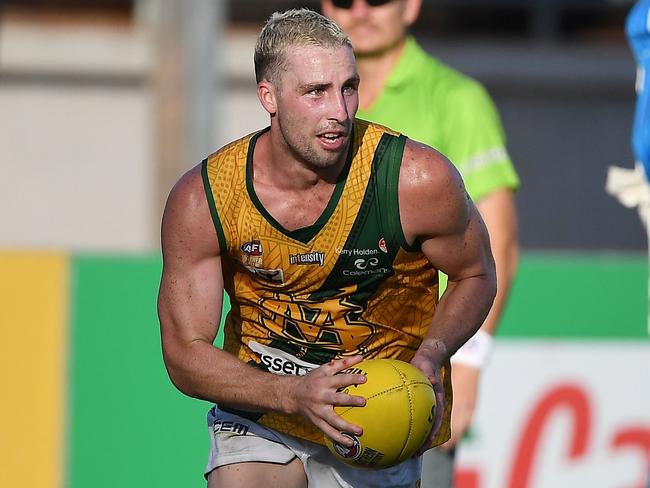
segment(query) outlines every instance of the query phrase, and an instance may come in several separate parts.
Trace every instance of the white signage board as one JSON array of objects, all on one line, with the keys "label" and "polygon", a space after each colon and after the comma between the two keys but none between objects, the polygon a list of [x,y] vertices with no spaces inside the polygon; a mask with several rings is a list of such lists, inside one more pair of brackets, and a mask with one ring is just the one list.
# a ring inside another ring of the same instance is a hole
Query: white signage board
[{"label": "white signage board", "polygon": [[462,444],[458,453],[457,488],[639,488],[647,486],[650,466],[650,341],[559,341],[497,340],[492,358],[482,374],[479,404],[470,436]]}]

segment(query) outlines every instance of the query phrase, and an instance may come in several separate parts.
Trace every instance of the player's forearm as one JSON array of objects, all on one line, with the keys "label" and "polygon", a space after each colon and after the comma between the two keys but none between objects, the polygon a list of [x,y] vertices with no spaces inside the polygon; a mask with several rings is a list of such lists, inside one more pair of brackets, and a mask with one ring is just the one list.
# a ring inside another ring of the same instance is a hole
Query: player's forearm
[{"label": "player's forearm", "polygon": [[239,409],[262,412],[274,411],[288,413],[291,407],[285,394],[293,378],[264,372],[246,364],[237,358],[205,341],[196,340],[184,345],[174,344],[166,347],[163,340],[163,348],[166,366],[171,380],[178,389],[189,396]]},{"label": "player's forearm", "polygon": [[494,273],[487,273],[483,275],[465,279],[455,282],[449,281],[447,289],[441,299],[428,332],[421,346],[430,349],[429,353],[436,362],[441,363],[447,359],[480,328],[489,312],[496,294],[496,279]]},{"label": "player's forearm", "polygon": [[501,189],[489,195],[478,202],[477,206],[488,229],[490,236],[491,248],[496,266],[498,289],[494,303],[483,325],[481,330],[491,335],[495,333],[500,319],[506,305],[511,285],[515,275],[518,263],[519,251],[517,224],[517,217],[513,191],[509,189]]},{"label": "player's forearm", "polygon": [[505,308],[513,280],[518,266],[519,248],[516,238],[513,238],[493,246],[493,252],[496,264],[498,288],[492,307],[481,328],[485,332],[491,335],[495,334],[500,320]]}]

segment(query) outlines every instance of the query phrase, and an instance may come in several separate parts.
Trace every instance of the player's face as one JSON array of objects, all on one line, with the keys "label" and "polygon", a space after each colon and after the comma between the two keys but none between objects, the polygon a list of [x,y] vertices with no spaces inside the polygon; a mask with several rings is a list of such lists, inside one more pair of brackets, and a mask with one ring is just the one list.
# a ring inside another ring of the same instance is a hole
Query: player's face
[{"label": "player's face", "polygon": [[353,0],[349,8],[343,8],[335,6],[338,2],[334,0],[322,0],[322,13],[334,20],[350,37],[356,54],[360,56],[365,56],[381,53],[396,45],[406,34],[407,29],[417,18],[421,4],[420,0],[391,0],[384,4],[371,7],[365,0]]},{"label": "player's face", "polygon": [[318,168],[327,168],[335,165],[347,155],[354,117],[358,108],[358,77],[354,55],[351,49],[346,47],[328,48],[311,46],[290,48],[286,54],[287,70],[282,73],[276,92],[276,116],[280,131],[292,155],[309,165]]}]

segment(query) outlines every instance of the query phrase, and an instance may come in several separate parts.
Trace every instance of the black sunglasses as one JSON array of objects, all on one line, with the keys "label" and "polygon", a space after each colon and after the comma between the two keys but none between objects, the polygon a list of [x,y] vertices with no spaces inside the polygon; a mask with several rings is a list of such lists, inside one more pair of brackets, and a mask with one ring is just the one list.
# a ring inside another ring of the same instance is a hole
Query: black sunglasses
[{"label": "black sunglasses", "polygon": [[[344,9],[350,9],[355,1],[353,0],[331,0],[332,4],[337,8]],[[388,3],[393,0],[364,0],[369,6],[374,7],[384,5]]]}]

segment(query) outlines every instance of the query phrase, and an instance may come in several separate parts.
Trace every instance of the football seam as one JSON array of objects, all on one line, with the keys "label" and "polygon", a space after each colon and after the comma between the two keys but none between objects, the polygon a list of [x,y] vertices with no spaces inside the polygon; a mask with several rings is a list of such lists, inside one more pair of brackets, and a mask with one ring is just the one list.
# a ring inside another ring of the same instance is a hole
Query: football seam
[{"label": "football seam", "polygon": [[[390,392],[398,390],[403,388],[408,385],[403,384],[386,389],[380,391],[373,394],[369,396],[364,397],[366,400],[366,402],[374,398]],[[362,408],[364,407],[352,406],[347,406],[344,411],[340,406],[339,409],[339,415],[343,414],[354,408]],[[416,384],[415,382],[411,384]],[[424,382],[420,384],[425,384]]]},{"label": "football seam", "polygon": [[[425,385],[431,386],[431,384],[426,382],[420,381],[412,381],[408,383],[403,383],[397,386],[382,390],[364,398],[368,401],[383,394],[388,393],[403,388],[407,388],[410,386],[421,385]],[[354,408],[362,408],[364,407],[352,406],[347,406],[343,407],[339,406],[339,415],[343,414]],[[401,374],[400,373],[400,378],[403,378]],[[410,399],[410,391],[409,393],[409,401]]]},{"label": "football seam", "polygon": [[[413,418],[414,414],[413,409],[413,404],[411,392],[409,386],[416,383],[406,383],[406,376],[397,368],[391,364],[392,367],[396,370],[402,381],[402,386],[406,388],[407,395],[409,403],[408,435],[403,444],[399,454],[397,458],[401,459],[412,435],[413,427]],[[423,382],[417,382],[422,384]]]},{"label": "football seam", "polygon": [[[383,389],[365,397],[367,402],[386,394],[401,391],[399,390],[406,387],[408,406],[407,435],[403,441],[402,445],[399,449],[397,459],[401,459],[400,463],[404,461],[403,457],[407,451],[413,440],[415,423],[415,403],[414,405],[415,392],[410,389],[416,386],[427,386],[432,389],[431,383],[426,380],[418,380],[409,378],[408,374],[404,372],[393,364],[389,363],[390,367],[397,373],[400,383],[391,387]],[[354,406],[340,407],[336,407],[338,415],[343,415],[351,410],[359,407]]]},{"label": "football seam", "polygon": [[[403,383],[400,385],[383,390],[365,398],[369,400],[377,396],[403,388],[415,385],[430,385],[430,383],[419,381],[411,381],[407,383],[403,381]],[[405,377],[400,373],[400,379],[404,380]],[[353,406],[349,408],[354,408]]]}]

